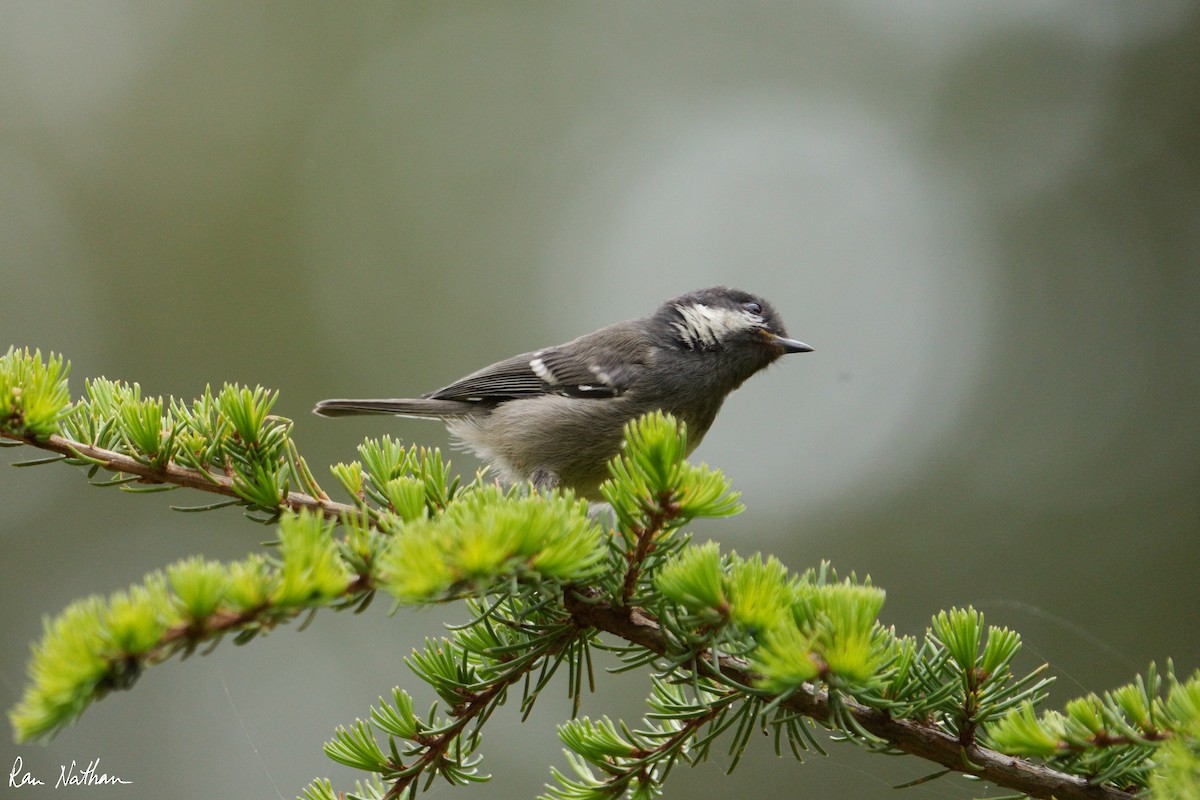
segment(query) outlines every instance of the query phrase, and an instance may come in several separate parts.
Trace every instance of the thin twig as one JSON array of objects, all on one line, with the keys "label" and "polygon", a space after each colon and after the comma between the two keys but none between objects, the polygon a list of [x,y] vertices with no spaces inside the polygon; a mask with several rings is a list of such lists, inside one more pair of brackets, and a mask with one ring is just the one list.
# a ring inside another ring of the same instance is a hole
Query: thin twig
[{"label": "thin twig", "polygon": [[643,562],[653,550],[656,542],[665,525],[677,517],[680,510],[670,494],[666,494],[657,498],[657,504],[649,513],[646,526],[633,529],[636,540],[636,546],[626,554],[628,565],[623,582],[622,595],[622,604],[626,606],[636,590]]},{"label": "thin twig", "polygon": [[[974,743],[963,746],[956,737],[932,725],[910,720],[893,718],[885,712],[864,706],[844,697],[839,697],[840,703],[866,731],[885,740],[897,749],[941,765],[952,771],[967,773],[1038,798],[1056,798],[1060,800],[1134,800],[1134,795],[1113,787],[1089,783],[1085,780],[1027,760],[1003,754]],[[598,595],[587,597],[567,595],[567,607],[577,623],[610,633],[661,655],[666,654],[667,644],[658,624],[636,608],[619,607],[600,600]],[[832,716],[829,693],[815,689],[796,693],[780,705],[822,723],[829,724]],[[743,685],[753,685],[758,679],[743,660],[721,655],[713,665],[725,676]]]},{"label": "thin twig", "polygon": [[[143,482],[169,484],[235,498],[242,499],[233,488],[233,479],[221,473],[204,472],[180,466],[172,462],[160,468],[139,461],[131,456],[69,439],[58,435],[52,435],[44,439],[38,439],[30,435],[19,437],[1,430],[0,436],[22,442],[36,448],[61,454],[69,458],[81,458],[113,472],[136,476]],[[353,506],[292,491],[282,500],[281,507],[293,510],[309,509],[321,512],[326,518],[336,519],[345,514],[355,514],[358,510]]]},{"label": "thin twig", "polygon": [[[540,665],[540,657],[526,659],[526,663],[500,676],[485,690],[473,696],[452,712],[454,722],[440,731],[437,735],[422,740],[425,750],[413,763],[406,766],[399,764],[392,765],[404,770],[405,774],[394,781],[384,796],[385,800],[393,800],[400,797],[431,768],[435,769],[456,740],[460,738],[471,721],[478,717],[511,686]],[[543,645],[543,655],[554,647]],[[566,635],[575,637],[578,633],[572,630]]]}]

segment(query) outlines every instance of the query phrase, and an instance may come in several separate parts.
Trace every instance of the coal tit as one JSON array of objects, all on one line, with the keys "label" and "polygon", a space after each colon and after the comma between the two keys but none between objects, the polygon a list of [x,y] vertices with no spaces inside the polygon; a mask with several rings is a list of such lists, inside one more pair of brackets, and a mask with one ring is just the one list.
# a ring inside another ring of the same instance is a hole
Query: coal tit
[{"label": "coal tit", "polygon": [[589,500],[600,500],[599,486],[608,476],[606,463],[620,451],[625,423],[655,409],[670,413],[687,424],[689,453],[702,441],[727,395],[784,354],[812,351],[812,347],[788,337],[778,314],[763,298],[735,289],[714,286],[669,299],[647,316],[613,324],[566,343],[514,356],[479,370],[439,390],[411,399],[333,399],[320,402],[313,411],[325,417],[378,414],[441,419],[455,438],[485,461],[508,483],[529,481],[539,488],[562,486]]}]

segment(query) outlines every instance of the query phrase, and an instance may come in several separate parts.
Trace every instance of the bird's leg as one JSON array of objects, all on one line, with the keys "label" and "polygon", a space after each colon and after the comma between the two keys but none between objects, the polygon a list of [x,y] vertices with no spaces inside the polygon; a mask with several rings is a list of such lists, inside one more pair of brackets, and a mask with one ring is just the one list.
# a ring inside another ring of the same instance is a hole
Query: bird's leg
[{"label": "bird's leg", "polygon": [[557,474],[549,470],[543,469],[536,469],[530,477],[530,481],[534,488],[540,491],[546,491],[556,489],[560,484],[560,480]]}]

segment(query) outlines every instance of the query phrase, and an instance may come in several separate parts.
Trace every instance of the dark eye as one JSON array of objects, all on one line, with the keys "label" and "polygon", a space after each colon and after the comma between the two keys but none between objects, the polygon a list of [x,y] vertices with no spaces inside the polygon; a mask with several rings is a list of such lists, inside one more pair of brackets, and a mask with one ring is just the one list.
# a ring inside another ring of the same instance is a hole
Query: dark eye
[{"label": "dark eye", "polygon": [[748,302],[743,304],[743,308],[750,313],[756,315],[762,315],[762,305],[756,302]]}]

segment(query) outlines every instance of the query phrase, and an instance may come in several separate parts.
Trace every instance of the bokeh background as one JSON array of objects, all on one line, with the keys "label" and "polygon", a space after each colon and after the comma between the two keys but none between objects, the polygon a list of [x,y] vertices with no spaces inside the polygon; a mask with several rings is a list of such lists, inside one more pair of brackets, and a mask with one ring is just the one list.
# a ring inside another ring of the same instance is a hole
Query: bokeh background
[{"label": "bokeh background", "polygon": [[[725,469],[749,505],[740,519],[695,527],[730,550],[772,552],[798,571],[825,558],[888,589],[884,621],[919,634],[939,608],[970,604],[1025,635],[1025,668],[1047,661],[1058,678],[1054,700],[1113,686],[1167,656],[1186,674],[1200,666],[1196,590],[1200,553],[1200,17],[1193,2],[517,3],[320,3],[0,2],[0,342],[66,353],[76,394],[92,375],[138,381],[147,392],[193,397],[209,382],[261,383],[282,392],[275,412],[294,418],[299,445],[315,467],[348,459],[363,436],[386,433],[445,446],[439,426],[408,421],[316,419],[308,409],[325,396],[403,396],[435,388],[490,361],[636,315],[685,290],[722,282],[764,293],[816,353],[788,358],[735,393],[696,457]],[[401,659],[462,609],[388,612],[382,601],[363,617],[319,615],[312,627],[150,669],[133,691],[105,699],[48,746],[0,744],[0,768],[17,759],[52,785],[60,764],[94,760],[133,785],[89,791],[89,797],[293,797],[317,774],[348,790],[353,777],[321,755],[321,744],[397,683],[428,699]],[[240,559],[269,535],[233,510],[183,516],[166,508],[195,498],[90,489],[76,469],[0,470],[0,701],[15,704],[42,617],[89,593],[114,591],[187,554]],[[933,771],[918,760],[876,758],[836,744],[829,759],[777,760],[764,739],[729,779],[722,760],[672,774],[670,797],[893,796],[890,787]],[[494,718],[483,749],[490,786],[437,792],[503,798],[534,797],[563,759],[553,726],[570,712],[562,687],[522,726],[511,708]],[[644,675],[604,677],[584,713],[641,718]],[[953,777],[905,791],[905,797],[973,797],[986,789]],[[460,453],[454,463],[469,476],[477,463]],[[3,450],[6,464],[33,454]]]}]

